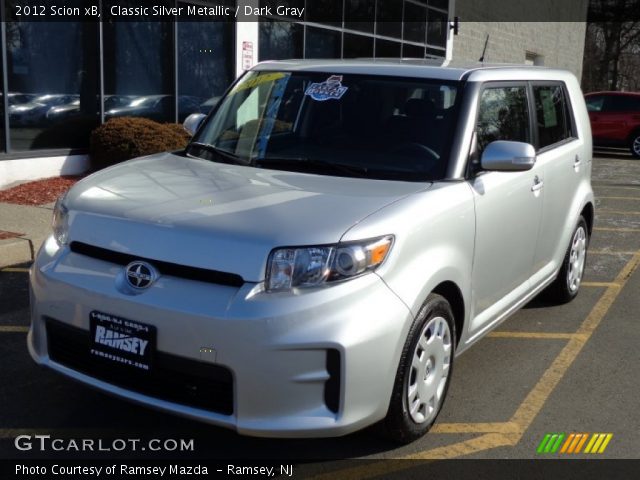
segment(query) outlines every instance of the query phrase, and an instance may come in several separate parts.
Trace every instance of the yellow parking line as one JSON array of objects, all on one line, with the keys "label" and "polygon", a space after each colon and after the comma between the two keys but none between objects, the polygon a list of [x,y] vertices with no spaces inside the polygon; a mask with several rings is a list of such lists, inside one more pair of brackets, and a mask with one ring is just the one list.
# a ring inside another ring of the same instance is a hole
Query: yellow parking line
[{"label": "yellow parking line", "polygon": [[29,329],[29,327],[23,326],[4,326],[0,325],[0,333],[27,333]]},{"label": "yellow parking line", "polygon": [[[540,412],[549,397],[577,357],[580,352],[613,304],[628,280],[640,264],[640,251],[637,251],[618,274],[613,285],[609,285],[576,332],[571,337],[565,346],[522,403],[508,422],[489,424],[445,424],[434,427],[433,431],[441,433],[466,433],[470,430],[476,429],[480,431],[494,428],[503,430],[503,432],[487,433],[475,438],[440,447],[429,449],[399,458],[403,460],[411,459],[416,460],[447,459],[456,458],[504,446],[515,446]],[[314,480],[327,480],[336,478],[338,472],[341,479],[358,480],[380,476],[390,473],[404,470],[416,466],[409,462],[386,460],[365,465],[343,469],[311,477]]]},{"label": "yellow parking line", "polygon": [[638,186],[620,186],[616,185],[598,184],[593,184],[593,187],[597,189],[597,188],[616,189],[622,189],[635,191],[639,191],[640,187],[640,185]]},{"label": "yellow parking line", "polygon": [[607,227],[594,227],[593,231],[594,230],[599,231],[624,232],[640,232],[640,229],[636,228],[627,228]]},{"label": "yellow parking line", "polygon": [[516,444],[534,420],[557,385],[563,377],[595,330],[616,300],[622,289],[640,263],[640,250],[627,263],[617,276],[615,282],[619,287],[610,286],[604,292],[576,333],[581,334],[575,336],[570,340],[543,375],[536,385],[516,411],[510,421],[520,425],[521,432],[518,436]]},{"label": "yellow parking line", "polygon": [[619,284],[615,282],[583,282],[582,281],[581,286],[588,287],[604,287],[608,288],[611,287],[616,288],[620,288],[620,284]]},{"label": "yellow parking line", "polygon": [[488,334],[488,337],[499,338],[520,338],[543,339],[569,339],[573,338],[577,334],[573,333],[545,332],[527,332],[505,331],[495,331]]},{"label": "yellow parking line", "polygon": [[0,271],[5,272],[16,273],[28,273],[30,269],[26,268],[20,268],[12,267],[8,267],[6,268],[0,269]]},{"label": "yellow parking line", "polygon": [[448,434],[479,433],[503,433],[501,434],[516,433],[520,432],[517,424],[509,422],[493,422],[491,423],[447,423],[437,424],[433,426],[429,433]]},{"label": "yellow parking line", "polygon": [[590,255],[633,255],[637,252],[633,251],[620,251],[598,250],[589,250],[588,253]]},{"label": "yellow parking line", "polygon": [[632,211],[612,210],[598,210],[598,214],[607,214],[628,215],[640,215],[640,211]]},{"label": "yellow parking line", "polygon": [[599,200],[605,199],[610,200],[640,200],[640,197],[627,197],[609,196],[599,196],[595,198]]}]

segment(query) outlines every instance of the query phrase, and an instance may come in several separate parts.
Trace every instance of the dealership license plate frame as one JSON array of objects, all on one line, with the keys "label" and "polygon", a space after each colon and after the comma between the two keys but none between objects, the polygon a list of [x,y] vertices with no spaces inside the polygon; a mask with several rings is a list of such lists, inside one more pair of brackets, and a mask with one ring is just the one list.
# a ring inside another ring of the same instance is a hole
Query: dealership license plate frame
[{"label": "dealership license plate frame", "polygon": [[[94,310],[89,313],[90,332],[89,355],[93,358],[100,359],[112,365],[120,365],[124,368],[140,372],[150,372],[153,368],[153,359],[155,355],[157,331],[155,326]],[[129,349],[133,342],[139,351],[145,341],[143,354],[136,352],[126,351],[124,346],[117,347],[107,344],[98,342],[97,333],[99,327],[120,334],[118,340],[123,340],[122,344],[129,345]],[[128,343],[126,339],[138,339]]]}]

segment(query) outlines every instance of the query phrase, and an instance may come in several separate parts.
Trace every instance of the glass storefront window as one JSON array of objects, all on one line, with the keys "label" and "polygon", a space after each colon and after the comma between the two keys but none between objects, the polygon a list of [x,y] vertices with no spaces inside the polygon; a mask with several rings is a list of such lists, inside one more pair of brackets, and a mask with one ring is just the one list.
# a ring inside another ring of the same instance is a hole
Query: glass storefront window
[{"label": "glass storefront window", "polygon": [[337,27],[342,27],[343,2],[332,0],[307,0],[305,10],[305,20],[309,22],[321,23]]},{"label": "glass storefront window", "polygon": [[386,40],[376,39],[375,48],[375,56],[378,58],[399,58],[401,55],[401,50],[402,44],[398,42],[390,41]]},{"label": "glass storefront window", "polygon": [[425,58],[425,47],[423,47],[411,44],[403,43],[402,56],[406,58]]},{"label": "glass storefront window", "polygon": [[373,33],[374,29],[375,9],[375,0],[352,0],[345,3],[345,11],[344,15],[345,19],[345,28],[355,30]]},{"label": "glass storefront window", "polygon": [[[41,149],[87,147],[91,130],[98,125],[98,101],[97,60],[94,53],[97,48],[97,26],[89,22],[49,22],[37,21],[31,18],[27,21],[14,17],[14,2],[7,2],[6,21],[8,111],[10,135],[10,147],[12,151],[24,151]],[[68,2],[69,6],[82,6],[82,1]]]},{"label": "glass storefront window", "polygon": [[299,58],[303,58],[304,54],[303,50],[304,46],[304,27],[299,24],[291,22],[265,19],[261,19],[259,26],[259,60],[278,60]]},{"label": "glass storefront window", "polygon": [[427,43],[430,45],[446,48],[448,25],[447,15],[448,14],[430,9],[428,11],[427,36]]},{"label": "glass storefront window", "polygon": [[396,0],[378,0],[377,4],[376,19],[376,34],[400,39],[402,35],[402,25],[401,21],[403,10],[403,2]]},{"label": "glass storefront window", "polygon": [[424,6],[405,1],[404,10],[404,21],[403,38],[405,41],[409,41],[421,43],[425,43],[426,39],[426,31],[427,11],[426,6]]},{"label": "glass storefront window", "polygon": [[344,33],[344,41],[343,58],[369,58],[373,57],[373,45],[374,41],[373,37]]},{"label": "glass storefront window", "polygon": [[306,33],[305,56],[307,58],[314,59],[341,58],[341,46],[342,34],[338,31],[311,27],[307,27]]},{"label": "glass storefront window", "polygon": [[[183,122],[186,117],[192,113],[208,113],[233,80],[235,75],[233,68],[233,58],[229,53],[233,50],[235,42],[234,35],[234,26],[232,22],[213,22],[193,21],[193,22],[177,22],[178,59],[178,122]],[[188,4],[179,4],[186,7]]]},{"label": "glass storefront window", "polygon": [[[173,55],[172,24],[168,22],[157,22],[139,18],[131,17],[126,21],[105,20],[103,28],[104,48],[104,100],[105,120],[115,117],[128,116],[139,116],[162,122],[173,121],[174,117],[173,80]],[[133,2],[118,1],[117,6],[133,6]],[[109,9],[114,2],[105,2],[105,9]]]}]

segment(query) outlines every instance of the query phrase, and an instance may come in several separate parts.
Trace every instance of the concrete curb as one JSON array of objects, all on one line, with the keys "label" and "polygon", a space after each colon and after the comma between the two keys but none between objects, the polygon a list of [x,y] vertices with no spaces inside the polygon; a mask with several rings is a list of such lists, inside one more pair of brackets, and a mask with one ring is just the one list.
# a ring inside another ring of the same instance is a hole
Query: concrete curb
[{"label": "concrete curb", "polygon": [[34,259],[34,250],[32,241],[30,239],[18,237],[4,240],[0,240],[0,268],[7,267],[13,265],[30,262]]},{"label": "concrete curb", "polygon": [[29,206],[5,203],[0,203],[0,231],[9,232],[20,232],[15,236],[0,241],[0,268],[33,261],[38,250],[51,231],[52,205],[36,206]]}]

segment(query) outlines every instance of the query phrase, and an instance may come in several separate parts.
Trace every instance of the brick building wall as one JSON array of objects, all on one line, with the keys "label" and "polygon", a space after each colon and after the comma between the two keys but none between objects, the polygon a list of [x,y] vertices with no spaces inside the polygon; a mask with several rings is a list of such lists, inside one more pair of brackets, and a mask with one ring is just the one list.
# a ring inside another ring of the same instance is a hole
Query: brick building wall
[{"label": "brick building wall", "polygon": [[[456,61],[478,61],[482,54],[487,34],[489,39],[484,61],[491,63],[531,63],[567,69],[573,72],[577,77],[581,78],[587,15],[588,0],[573,0],[566,2],[555,0],[517,1],[506,2],[502,0],[457,0],[454,4],[454,14],[460,18],[459,35],[453,37],[452,59]],[[516,20],[543,19],[553,18],[575,20],[562,22],[526,21],[503,21],[512,18]],[[465,18],[474,20],[465,22]]]}]

